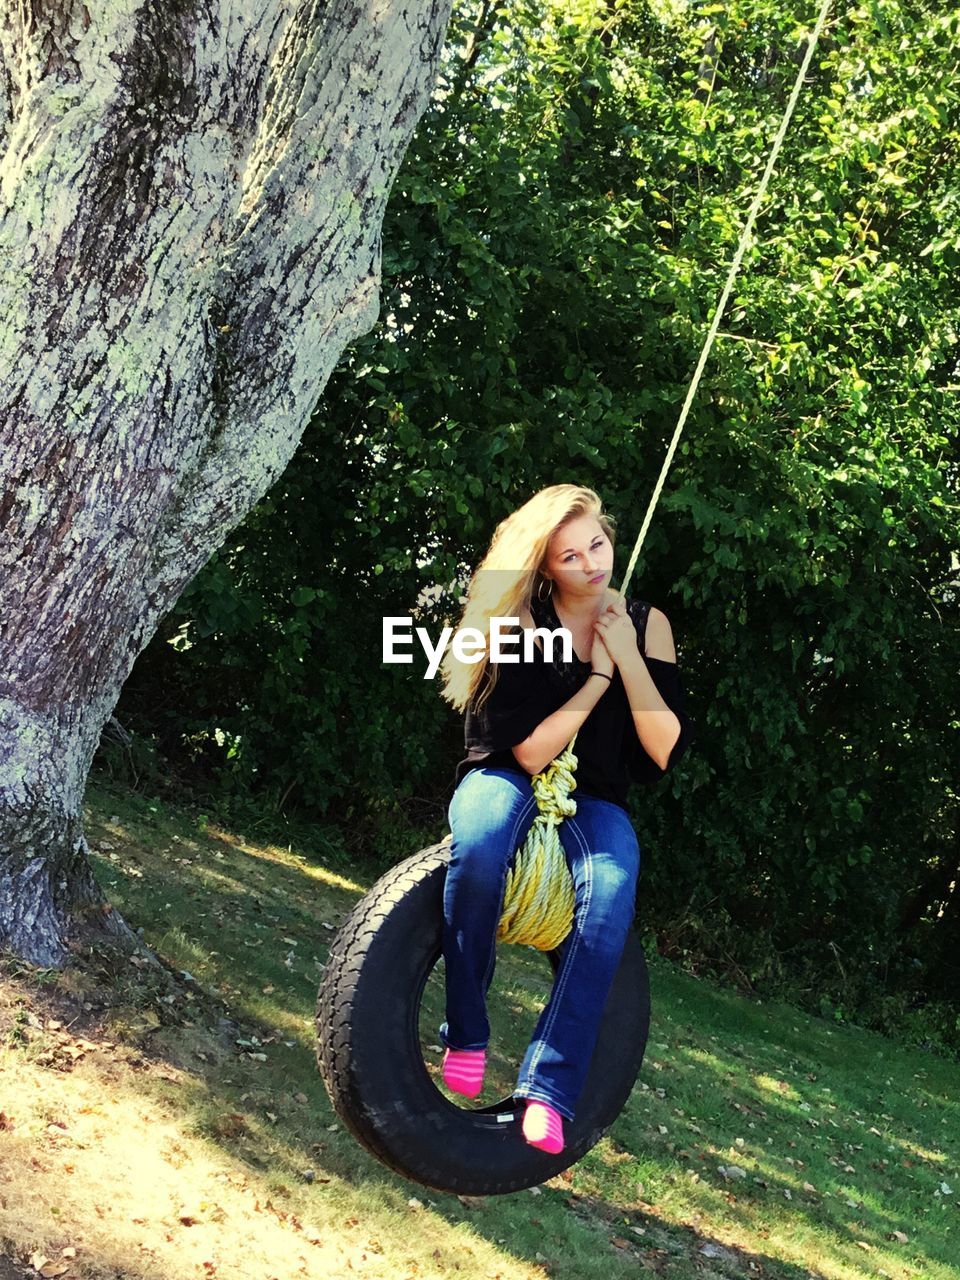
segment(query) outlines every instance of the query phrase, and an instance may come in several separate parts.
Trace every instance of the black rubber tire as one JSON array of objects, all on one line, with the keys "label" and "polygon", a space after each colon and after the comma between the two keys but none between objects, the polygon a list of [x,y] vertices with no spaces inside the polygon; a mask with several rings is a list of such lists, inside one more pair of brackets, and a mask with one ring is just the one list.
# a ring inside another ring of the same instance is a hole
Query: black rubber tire
[{"label": "black rubber tire", "polygon": [[644,952],[635,933],[631,930],[604,1012],[593,1063],[573,1121],[565,1123],[565,1150],[555,1157],[526,1144],[520,1131],[523,1102],[511,1097],[481,1109],[455,1105],[436,1088],[424,1064],[419,1037],[419,1013],[425,983],[441,954],[443,889],[450,844],[444,842],[419,851],[387,872],[361,900],[333,938],[317,1003],[317,1061],[334,1109],[346,1127],[374,1156],[398,1173],[435,1190],[470,1195],[504,1194],[542,1183],[577,1161],[598,1142],[625,1105],[642,1064],[650,1022],[649,980]]}]

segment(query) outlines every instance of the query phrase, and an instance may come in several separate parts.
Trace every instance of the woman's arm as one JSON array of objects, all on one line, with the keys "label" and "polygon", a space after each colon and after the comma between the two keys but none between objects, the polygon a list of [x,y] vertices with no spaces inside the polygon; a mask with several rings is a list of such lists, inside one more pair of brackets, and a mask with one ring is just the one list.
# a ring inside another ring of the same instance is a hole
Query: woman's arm
[{"label": "woman's arm", "polygon": [[639,652],[618,664],[630,706],[637,735],[643,748],[661,770],[665,770],[674,747],[679,739],[681,731],[680,720],[664,700],[656,686],[646,664]]},{"label": "woman's arm", "polygon": [[[520,743],[511,748],[514,757],[524,770],[532,775],[541,771],[565,748],[609,687],[610,681],[593,675],[587,679],[581,689],[560,708],[548,716]],[[593,652],[595,670],[605,670],[612,675],[612,662],[604,660],[602,644],[597,640]],[[533,627],[533,619],[528,610],[522,609],[520,615],[521,628]]]},{"label": "woman's arm", "polygon": [[[620,602],[610,607],[600,623],[601,636],[607,639],[625,687],[637,736],[644,750],[661,770],[665,770],[682,731],[680,720],[661,695],[638,647],[636,630],[624,604]],[[645,640],[647,656],[668,662],[676,663],[676,653],[669,621],[661,610],[651,606],[648,617]]]},{"label": "woman's arm", "polygon": [[589,677],[579,691],[561,707],[543,720],[525,740],[511,748],[514,756],[523,769],[532,775],[540,772],[563,750],[578,731],[609,686],[609,681],[598,676]]}]

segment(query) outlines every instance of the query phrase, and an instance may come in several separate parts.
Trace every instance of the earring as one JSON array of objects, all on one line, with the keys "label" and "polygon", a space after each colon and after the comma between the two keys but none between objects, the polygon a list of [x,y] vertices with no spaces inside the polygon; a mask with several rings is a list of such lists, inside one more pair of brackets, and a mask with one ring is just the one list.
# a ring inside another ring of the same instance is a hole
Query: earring
[{"label": "earring", "polygon": [[[541,603],[548,599],[552,596],[553,586],[553,580],[551,579],[542,578],[537,589],[537,598]],[[542,593],[542,587],[545,582],[549,582],[550,586],[545,597]]]}]

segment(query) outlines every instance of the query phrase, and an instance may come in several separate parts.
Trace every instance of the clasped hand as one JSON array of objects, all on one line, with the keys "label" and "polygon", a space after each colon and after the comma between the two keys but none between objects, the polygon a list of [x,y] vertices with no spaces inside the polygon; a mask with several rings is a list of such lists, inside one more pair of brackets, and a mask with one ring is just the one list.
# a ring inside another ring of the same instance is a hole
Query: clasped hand
[{"label": "clasped hand", "polygon": [[638,646],[636,629],[627,611],[624,597],[610,589],[606,607],[594,623],[594,636],[591,651],[591,668],[603,674],[612,676],[614,667],[620,665],[638,651]]}]

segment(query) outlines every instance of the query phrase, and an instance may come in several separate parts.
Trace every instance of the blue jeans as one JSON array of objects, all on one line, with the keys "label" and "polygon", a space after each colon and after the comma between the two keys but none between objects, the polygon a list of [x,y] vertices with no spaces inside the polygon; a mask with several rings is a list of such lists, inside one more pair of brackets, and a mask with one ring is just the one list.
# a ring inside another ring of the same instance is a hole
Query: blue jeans
[{"label": "blue jeans", "polygon": [[[548,1003],[542,1011],[520,1070],[515,1095],[548,1103],[570,1121],[587,1076],[605,1004],[634,914],[640,849],[626,810],[614,803],[574,792],[578,812],[558,825],[558,832],[575,885],[574,926],[559,950],[559,964]],[[446,1019],[438,1031],[444,1044],[457,1049],[485,1049],[490,1035],[485,999],[495,968],[496,938],[509,863],[533,823],[537,810],[529,775],[480,766],[471,770],[458,784],[447,811],[453,840],[445,883],[443,945],[446,975]]]}]

